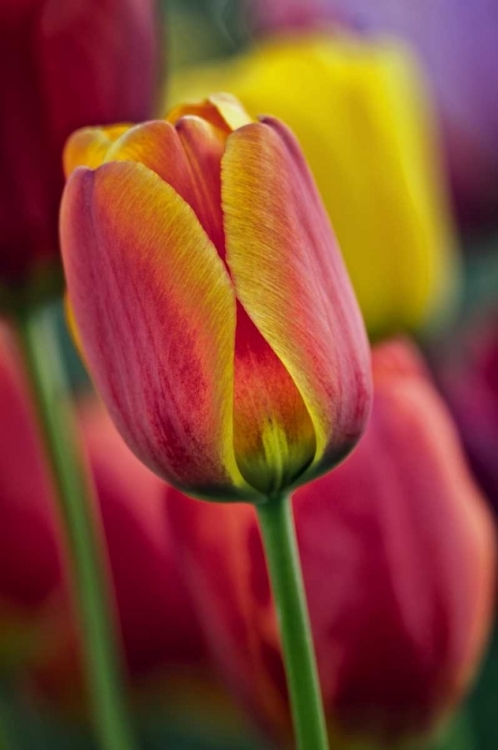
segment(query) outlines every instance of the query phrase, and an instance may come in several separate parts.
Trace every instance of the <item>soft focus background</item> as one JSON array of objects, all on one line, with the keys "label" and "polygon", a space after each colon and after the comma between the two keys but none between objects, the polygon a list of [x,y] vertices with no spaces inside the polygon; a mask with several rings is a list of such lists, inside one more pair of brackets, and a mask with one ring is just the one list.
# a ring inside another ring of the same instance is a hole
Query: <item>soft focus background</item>
[{"label": "soft focus background", "polygon": [[[157,117],[180,101],[227,89],[239,96],[252,114],[273,114],[287,121],[300,140],[336,230],[374,345],[396,335],[409,336],[423,351],[432,378],[455,420],[475,483],[483,493],[496,523],[498,504],[498,3],[490,0],[163,0],[164,26],[162,37],[164,81],[157,96]],[[88,380],[65,326],[61,303],[57,313],[80,411],[82,432],[100,499],[126,653],[133,702],[143,748],[247,750],[266,747],[265,724],[243,683],[253,665],[244,659],[254,645],[251,634],[239,654],[230,652],[231,611],[224,620],[208,610],[218,596],[241,596],[233,570],[208,602],[203,593],[215,585],[206,574],[195,582],[193,571],[236,566],[235,557],[208,549],[204,558],[189,561],[173,529],[183,529],[184,540],[204,537],[191,521],[170,516],[165,536],[164,490],[159,482],[131,456],[91,396]],[[21,378],[8,334],[2,329],[0,365],[0,502],[4,507],[0,544],[0,748],[25,750],[93,748],[86,721],[76,636],[62,570],[63,558],[47,485],[25,404],[17,392]],[[468,697],[431,741],[405,745],[426,750],[494,750],[498,745],[498,627],[492,624],[482,660],[468,666],[477,672]],[[448,515],[437,532],[447,539],[448,560],[456,555],[451,574],[465,577],[468,572],[460,559],[459,532]],[[446,480],[435,477],[418,488],[417,503],[430,510],[431,491]],[[437,648],[454,647],[449,623]],[[334,492],[355,483],[344,471]],[[418,588],[413,587],[400,605],[409,610]],[[404,436],[403,464],[411,449],[410,436]],[[20,511],[11,498],[37,498],[23,503]],[[11,740],[2,745],[1,726]],[[416,554],[425,555],[424,539]],[[327,593],[319,587],[320,602]]]}]

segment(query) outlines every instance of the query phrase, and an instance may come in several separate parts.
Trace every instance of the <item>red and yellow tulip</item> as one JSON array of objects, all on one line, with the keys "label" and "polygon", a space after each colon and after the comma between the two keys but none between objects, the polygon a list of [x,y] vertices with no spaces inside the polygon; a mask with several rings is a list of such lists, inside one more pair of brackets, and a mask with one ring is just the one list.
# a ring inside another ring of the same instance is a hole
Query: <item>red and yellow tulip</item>
[{"label": "red and yellow tulip", "polygon": [[195,496],[256,500],[299,484],[331,468],[354,447],[364,427],[371,399],[369,351],[361,318],[331,227],[295,138],[283,123],[269,117],[254,122],[234,98],[219,94],[199,104],[180,106],[164,121],[153,121],[131,128],[88,129],[77,132],[66,146],[65,163],[69,178],[62,203],[61,228],[64,261],[70,301],[87,363],[114,421],[136,455],[165,479]]},{"label": "red and yellow tulip", "polygon": [[[296,527],[325,706],[331,732],[341,747],[351,747],[351,742],[365,742],[368,747],[399,747],[402,742],[432,732],[455,708],[473,679],[492,620],[495,555],[494,527],[490,513],[466,465],[455,427],[415,351],[403,342],[389,342],[373,351],[374,395],[372,415],[364,437],[353,454],[338,469],[298,490],[293,498]],[[254,507],[241,505],[218,507],[193,501],[171,489],[168,506],[180,567],[192,584],[192,593],[213,654],[232,691],[270,732],[280,736],[290,733],[290,721],[278,626]]]}]

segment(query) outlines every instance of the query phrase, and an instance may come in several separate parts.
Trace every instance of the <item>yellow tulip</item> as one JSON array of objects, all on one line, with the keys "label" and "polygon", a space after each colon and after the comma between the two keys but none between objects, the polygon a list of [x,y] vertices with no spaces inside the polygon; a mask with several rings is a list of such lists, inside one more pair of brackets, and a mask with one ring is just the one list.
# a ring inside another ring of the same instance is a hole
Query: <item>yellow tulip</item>
[{"label": "yellow tulip", "polygon": [[251,115],[270,114],[285,120],[297,135],[316,180],[339,241],[369,332],[373,337],[403,329],[419,329],[451,306],[457,272],[454,235],[438,150],[432,110],[419,69],[407,50],[390,41],[365,41],[344,35],[321,34],[269,39],[238,58],[176,73],[170,82],[168,104],[208,95],[213,90],[227,90],[239,97]]}]

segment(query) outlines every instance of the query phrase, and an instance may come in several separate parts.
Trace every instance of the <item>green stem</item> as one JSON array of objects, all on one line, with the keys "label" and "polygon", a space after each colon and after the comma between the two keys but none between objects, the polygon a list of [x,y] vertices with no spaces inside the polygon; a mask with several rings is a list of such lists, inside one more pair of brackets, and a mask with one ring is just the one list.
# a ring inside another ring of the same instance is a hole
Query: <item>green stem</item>
[{"label": "green stem", "polygon": [[328,750],[326,726],[320,689],[299,557],[290,496],[273,497],[257,508],[273,593],[279,617],[286,672],[298,750]]},{"label": "green stem", "polygon": [[17,332],[32,389],[40,427],[65,528],[72,588],[80,620],[85,660],[87,684],[93,718],[102,748],[106,750],[131,750],[134,746],[129,718],[126,709],[120,660],[114,628],[114,613],[102,538],[97,522],[95,502],[77,445],[65,380],[65,370],[59,343],[49,309],[30,308],[17,315]]},{"label": "green stem", "polygon": [[12,720],[6,684],[2,681],[0,684],[0,750],[13,750],[16,745],[13,740]]}]

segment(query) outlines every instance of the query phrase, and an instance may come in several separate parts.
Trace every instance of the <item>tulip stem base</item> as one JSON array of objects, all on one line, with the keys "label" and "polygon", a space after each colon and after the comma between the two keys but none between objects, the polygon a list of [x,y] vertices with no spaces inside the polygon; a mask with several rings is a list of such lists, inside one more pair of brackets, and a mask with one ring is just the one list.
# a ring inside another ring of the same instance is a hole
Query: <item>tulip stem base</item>
[{"label": "tulip stem base", "polygon": [[66,546],[73,594],[81,631],[89,699],[96,730],[102,750],[130,750],[134,747],[129,717],[127,713],[120,670],[120,656],[114,627],[115,617],[101,530],[92,491],[78,448],[65,380],[65,368],[50,308],[28,308],[17,314],[17,333],[36,408],[41,433],[66,535]]},{"label": "tulip stem base", "polygon": [[285,666],[298,750],[327,750],[328,746],[326,727],[310,625],[295,530],[291,499],[288,495],[270,498],[266,503],[257,506],[258,513],[273,594],[279,618]]}]

